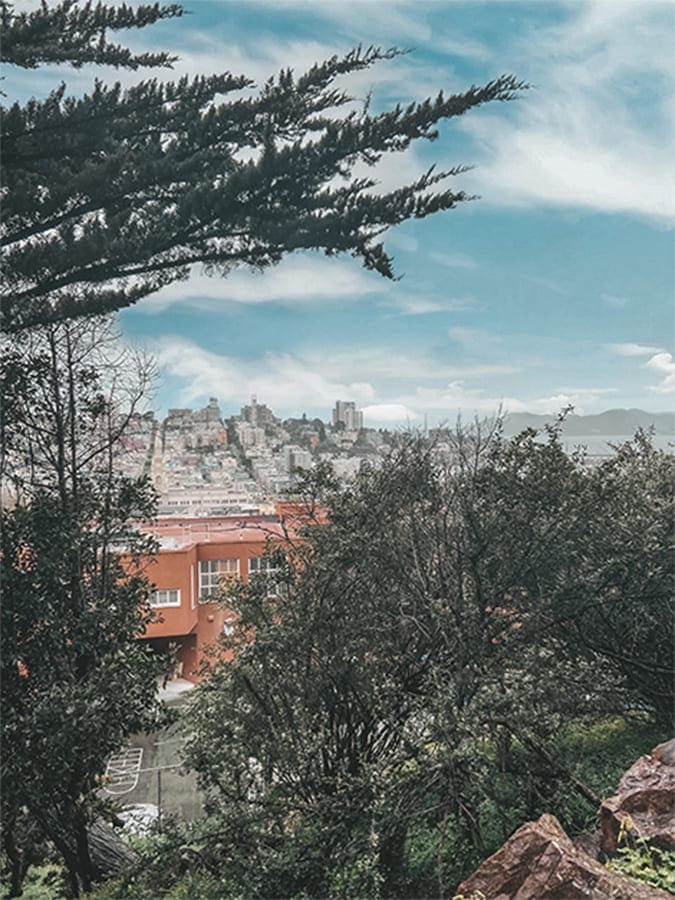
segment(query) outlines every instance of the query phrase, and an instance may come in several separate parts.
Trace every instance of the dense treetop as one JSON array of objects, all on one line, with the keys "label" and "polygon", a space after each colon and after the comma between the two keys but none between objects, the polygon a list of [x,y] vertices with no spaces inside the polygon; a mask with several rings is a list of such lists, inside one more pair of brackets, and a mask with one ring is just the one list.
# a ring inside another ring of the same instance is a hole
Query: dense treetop
[{"label": "dense treetop", "polygon": [[[330,255],[347,252],[387,278],[395,277],[391,260],[379,238],[389,226],[451,208],[471,197],[440,183],[466,170],[462,164],[440,172],[432,168],[413,183],[378,194],[375,179],[358,174],[357,166],[374,166],[386,152],[403,152],[417,139],[434,140],[440,123],[490,101],[512,99],[525,86],[508,74],[457,95],[443,95],[374,114],[335,84],[337,78],[395,57],[399,50],[370,47],[330,58],[300,75],[285,69],[256,91],[249,78],[229,72],[165,82],[152,78],[125,89],[98,81],[82,98],[68,96],[63,83],[46,98],[4,108],[2,246],[6,249],[3,282],[3,323],[8,331],[42,322],[124,308],[172,281],[187,278],[192,264],[223,276],[240,264],[263,270],[295,250],[318,250]],[[23,67],[53,61],[112,63],[130,67],[171,63],[165,54],[134,55],[107,41],[106,28],[135,27],[180,13],[175,6],[108,9],[69,2],[20,16],[3,3],[4,60]],[[48,22],[53,29],[58,18],[61,37],[37,50]]]},{"label": "dense treetop", "polygon": [[175,58],[163,52],[135,55],[126,47],[111,43],[106,32],[135,27],[139,28],[156,21],[181,15],[183,10],[176,3],[161,6],[157,3],[134,8],[126,4],[110,7],[100,2],[94,4],[89,0],[78,5],[77,0],[66,0],[50,6],[43,0],[41,6],[32,12],[15,12],[12,3],[4,2],[0,5],[0,19],[3,33],[2,58],[5,62],[25,68],[35,68],[44,63],[67,63],[79,68],[86,62],[135,69],[139,67],[169,65]]}]

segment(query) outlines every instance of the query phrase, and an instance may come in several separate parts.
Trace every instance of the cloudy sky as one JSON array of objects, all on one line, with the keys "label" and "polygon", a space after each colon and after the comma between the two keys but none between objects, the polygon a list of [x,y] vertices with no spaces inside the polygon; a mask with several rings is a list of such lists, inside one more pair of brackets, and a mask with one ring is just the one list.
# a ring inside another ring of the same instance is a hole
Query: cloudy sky
[{"label": "cloudy sky", "polygon": [[[482,196],[476,203],[392,230],[385,241],[402,280],[391,284],[350,259],[297,254],[261,276],[238,270],[223,281],[195,272],[191,281],[171,286],[121,315],[124,334],[147,343],[157,354],[162,372],[157,407],[198,405],[217,395],[226,414],[234,413],[254,393],[281,415],[317,414],[326,419],[336,398],[356,400],[364,409],[367,426],[446,420],[494,411],[501,404],[509,411],[552,412],[571,402],[581,414],[624,406],[662,411],[672,407],[675,378],[673,356],[674,216],[675,4],[655,2],[480,2],[368,0],[249,1],[185,0],[191,14],[138,34],[135,45],[169,49],[182,56],[175,72],[201,73],[228,70],[263,80],[285,66],[301,71],[316,61],[361,44],[411,48],[410,53],[361,74],[347,85],[360,98],[372,91],[377,108],[482,83],[508,71],[533,85],[518,102],[486,107],[444,126],[439,140],[382,162],[377,175],[385,188],[414,178],[435,162],[443,169],[461,163],[476,166],[452,184]],[[30,74],[36,94],[62,75],[76,91],[91,83],[92,72],[42,71]]]}]

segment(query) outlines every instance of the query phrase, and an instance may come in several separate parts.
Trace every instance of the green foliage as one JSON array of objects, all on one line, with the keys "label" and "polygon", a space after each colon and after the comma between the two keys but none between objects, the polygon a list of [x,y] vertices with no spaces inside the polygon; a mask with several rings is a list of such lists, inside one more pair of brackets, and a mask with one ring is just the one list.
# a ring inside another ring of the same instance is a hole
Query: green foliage
[{"label": "green foliage", "polygon": [[[206,793],[208,818],[197,826],[172,829],[143,843],[143,863],[131,879],[106,886],[100,897],[275,897],[444,896],[523,822],[546,811],[558,816],[572,833],[590,826],[601,795],[611,792],[625,768],[663,737],[661,654],[669,658],[660,636],[670,627],[672,571],[666,567],[667,524],[672,518],[672,460],[655,452],[641,434],[599,470],[563,453],[555,427],[541,438],[530,431],[508,442],[493,429],[457,433],[451,458],[441,457],[433,443],[401,438],[381,470],[365,466],[352,484],[340,485],[326,468],[312,473],[298,489],[299,497],[329,505],[328,524],[310,528],[275,554],[277,591],[265,578],[231,588],[223,599],[236,614],[236,628],[222,647],[236,652],[216,665],[188,703],[188,759]],[[584,639],[579,640],[576,619],[584,621]]]},{"label": "green foliage", "polygon": [[[23,900],[61,900],[68,895],[65,886],[65,873],[63,867],[53,863],[47,863],[31,868],[24,881],[22,896]],[[5,884],[3,880],[0,884],[3,888],[10,889],[10,884]]]},{"label": "green foliage", "polygon": [[[284,590],[273,599],[260,585],[237,589],[226,600],[238,615],[238,628],[228,644],[235,656],[219,665],[194,697],[189,757],[210,797],[211,813],[239,823],[259,871],[282,871],[290,895],[323,896],[377,862],[383,896],[409,896],[412,860],[435,860],[424,889],[499,846],[519,824],[546,811],[558,813],[572,830],[582,829],[631,757],[616,753],[617,733],[608,726],[595,738],[583,733],[585,722],[642,709],[661,716],[653,685],[661,664],[651,646],[669,626],[672,573],[666,568],[664,546],[671,496],[665,485],[673,464],[640,437],[603,468],[593,471],[564,453],[555,428],[540,441],[532,431],[506,442],[496,433],[458,433],[452,460],[441,459],[432,444],[402,441],[381,471],[365,467],[352,485],[343,488],[320,472],[304,488],[329,503],[329,523],[289,546]],[[594,740],[610,745],[597,774],[569,726],[576,721],[586,747]],[[607,591],[623,600],[613,606],[616,630],[601,625]],[[617,657],[620,639],[640,663],[638,673],[629,672]],[[422,850],[424,833],[438,835],[436,855]],[[587,623],[584,641],[578,641],[572,611]],[[622,545],[630,541],[631,572],[622,568]],[[639,633],[625,637],[637,615],[643,616]],[[640,585],[648,588],[652,604],[644,610]]]},{"label": "green foliage", "polygon": [[[215,898],[263,896],[312,897],[307,881],[303,890],[297,881],[309,873],[299,868],[299,860],[321,868],[322,896],[372,897],[377,896],[424,897],[452,896],[452,888],[478,867],[484,856],[495,851],[504,840],[499,823],[506,816],[512,832],[527,816],[513,791],[514,807],[498,809],[495,802],[486,801],[480,817],[485,847],[479,851],[453,818],[443,821],[433,809],[438,798],[430,795],[408,827],[403,855],[404,865],[395,891],[382,892],[382,876],[374,850],[373,834],[366,834],[350,862],[341,862],[322,846],[322,836],[308,830],[285,840],[278,834],[261,848],[258,835],[242,822],[225,823],[219,816],[190,825],[173,826],[165,833],[134,839],[134,847],[142,856],[136,875],[122,881],[109,882],[93,891],[94,900],[153,900],[158,896],[211,900]],[[646,722],[613,719],[587,725],[580,723],[569,729],[559,748],[570,766],[582,764],[584,773],[603,795],[610,793],[627,766],[661,739],[662,733],[649,729]],[[543,808],[560,818],[569,817],[568,811],[577,801],[569,786],[542,798]],[[525,757],[517,759],[522,767],[530,762]],[[583,807],[584,816],[589,819],[589,805]]]},{"label": "green foliage", "polygon": [[[116,402],[135,397],[142,386],[128,383],[130,359],[113,346],[107,325],[54,325],[42,333],[23,337],[6,350],[4,372],[8,401],[2,423],[2,458],[5,489],[15,492],[2,513],[2,575],[3,589],[1,651],[3,707],[2,804],[3,852],[12,873],[12,896],[18,893],[26,865],[35,861],[36,849],[46,839],[58,849],[68,870],[72,895],[89,886],[93,872],[87,841],[87,828],[104,810],[98,794],[107,759],[133,731],[155,728],[163,715],[156,699],[156,678],[164,666],[138,638],[152,614],[146,602],[149,586],[141,565],[155,546],[138,532],[136,524],[152,514],[155,492],[143,481],[131,481],[115,476],[115,453],[125,419]],[[107,368],[97,366],[110,351]]]},{"label": "green foliage", "polygon": [[[223,276],[240,264],[261,270],[297,249],[350,254],[387,278],[393,277],[392,261],[377,238],[389,227],[413,217],[422,218],[471,199],[465,192],[437,185],[466,170],[463,165],[428,173],[390,193],[376,193],[376,180],[354,175],[357,164],[374,165],[386,152],[403,152],[416,140],[434,140],[440,123],[491,101],[512,99],[526,86],[507,75],[479,87],[371,115],[367,107],[341,114],[354,100],[336,85],[337,78],[395,57],[399,51],[370,48],[332,57],[298,76],[284,69],[254,94],[252,80],[228,72],[172,82],[144,81],[126,90],[97,81],[89,94],[79,98],[67,96],[63,84],[46,98],[3,109],[3,324],[7,330],[126,307],[172,281],[185,278],[194,263]],[[54,8],[19,14],[3,2],[3,61],[25,67],[56,60],[78,65],[90,61],[131,67],[171,63],[165,54],[136,55],[107,41],[106,29],[137,27],[181,13],[177,6],[80,7],[67,0]]]},{"label": "green foliage", "polygon": [[[574,722],[563,728],[558,740],[559,752],[570,770],[592,790],[601,797],[610,796],[623,774],[639,757],[670,737],[670,729],[654,723],[650,717],[644,714],[631,714],[624,717],[612,717],[596,721]],[[562,791],[551,795],[551,807],[569,834],[576,834],[593,829],[594,814],[563,786]]]},{"label": "green foliage", "polygon": [[675,852],[652,846],[645,838],[637,838],[632,845],[627,845],[619,848],[618,855],[607,863],[608,868],[618,873],[663,890],[675,895]]},{"label": "green foliage", "polygon": [[174,4],[161,7],[158,3],[133,7],[126,4],[113,7],[98,3],[64,0],[49,7],[45,2],[38,8],[29,12],[15,12],[13,3],[4,1],[0,4],[0,27],[3,33],[2,61],[24,68],[34,68],[47,63],[68,63],[78,68],[87,63],[129,68],[170,65],[174,58],[164,53],[135,55],[128,48],[111,43],[107,38],[108,32],[121,29],[140,28],[159,20],[180,15],[182,10]]}]

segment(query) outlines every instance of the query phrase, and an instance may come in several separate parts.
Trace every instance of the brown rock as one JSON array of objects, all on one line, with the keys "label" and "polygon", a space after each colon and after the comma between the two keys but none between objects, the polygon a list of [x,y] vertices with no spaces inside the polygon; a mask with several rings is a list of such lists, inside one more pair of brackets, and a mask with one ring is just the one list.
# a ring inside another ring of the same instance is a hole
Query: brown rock
[{"label": "brown rock", "polygon": [[672,900],[672,895],[610,871],[601,864],[575,848],[555,817],[545,814],[538,821],[527,823],[517,830],[503,846],[483,863],[477,871],[460,885],[456,892],[458,896],[468,898],[474,893],[489,900],[581,900]]},{"label": "brown rock", "polygon": [[600,838],[600,832],[596,831],[592,833],[580,835],[571,838],[573,844],[576,850],[589,856],[592,858],[603,862],[605,858],[601,853]]},{"label": "brown rock", "polygon": [[613,796],[603,801],[600,808],[601,845],[604,852],[610,854],[615,853],[622,820],[630,820],[629,834],[633,837],[644,837],[656,846],[666,849],[675,849],[675,739],[655,747],[651,754],[642,757],[624,774]]}]

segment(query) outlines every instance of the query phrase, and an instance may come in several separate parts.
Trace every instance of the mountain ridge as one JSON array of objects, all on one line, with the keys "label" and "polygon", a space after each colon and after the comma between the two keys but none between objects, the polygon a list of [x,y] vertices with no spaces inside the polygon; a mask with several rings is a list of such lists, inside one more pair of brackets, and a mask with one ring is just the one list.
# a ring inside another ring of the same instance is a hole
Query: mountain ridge
[{"label": "mountain ridge", "polygon": [[[566,416],[562,425],[562,434],[567,437],[580,436],[632,436],[637,429],[653,430],[655,434],[675,437],[675,412],[654,413],[635,408],[629,409],[613,409],[590,415],[579,415],[572,412]],[[508,435],[516,434],[528,428],[540,429],[549,424],[555,423],[558,417],[552,414],[544,415],[524,412],[507,414],[504,420],[504,432]]]}]

